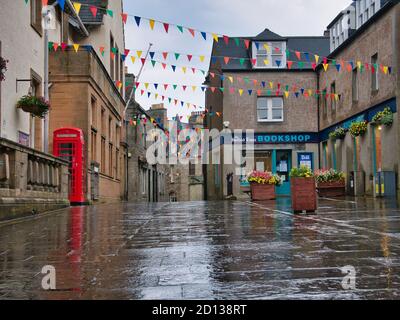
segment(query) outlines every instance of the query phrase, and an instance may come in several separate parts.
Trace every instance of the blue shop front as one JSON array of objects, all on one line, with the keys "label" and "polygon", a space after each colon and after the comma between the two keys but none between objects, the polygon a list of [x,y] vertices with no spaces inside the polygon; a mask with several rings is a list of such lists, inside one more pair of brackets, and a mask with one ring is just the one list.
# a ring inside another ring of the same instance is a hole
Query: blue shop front
[{"label": "blue shop front", "polygon": [[[253,137],[249,138],[244,136],[246,143],[254,143],[254,164],[253,169],[259,171],[268,171],[277,174],[281,177],[283,182],[281,186],[276,187],[276,192],[278,196],[290,196],[291,192],[291,180],[289,175],[292,168],[304,165],[316,170],[319,162],[318,157],[318,149],[319,137],[318,133],[303,133],[255,133]],[[249,173],[244,170],[239,182],[242,190],[249,187],[248,183],[245,176]]]}]

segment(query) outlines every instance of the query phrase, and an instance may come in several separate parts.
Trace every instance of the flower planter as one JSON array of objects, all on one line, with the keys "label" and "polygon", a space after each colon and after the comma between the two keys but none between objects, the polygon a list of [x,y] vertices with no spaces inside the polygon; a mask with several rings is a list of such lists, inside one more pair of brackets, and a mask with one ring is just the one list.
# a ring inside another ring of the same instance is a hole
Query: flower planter
[{"label": "flower planter", "polygon": [[317,207],[317,200],[316,191],[315,178],[305,178],[291,177],[291,187],[292,207],[294,212],[311,211],[316,211]]},{"label": "flower planter", "polygon": [[50,106],[48,102],[45,101],[43,97],[37,97],[29,95],[25,95],[27,96],[24,96],[19,100],[16,107],[21,109],[25,112],[30,113],[35,116],[40,118],[44,118],[45,116],[49,111]]},{"label": "flower planter", "polygon": [[275,186],[276,185],[266,184],[262,184],[252,183],[250,184],[251,192],[251,196],[253,201],[261,201],[272,200],[276,199]]},{"label": "flower planter", "polygon": [[321,182],[317,183],[317,188],[319,196],[324,197],[338,197],[345,196],[346,191],[345,186],[345,180],[341,180],[343,181],[329,182]]},{"label": "flower planter", "polygon": [[23,105],[19,107],[25,112],[33,114],[33,115],[41,117],[43,113],[43,109],[36,105]]}]

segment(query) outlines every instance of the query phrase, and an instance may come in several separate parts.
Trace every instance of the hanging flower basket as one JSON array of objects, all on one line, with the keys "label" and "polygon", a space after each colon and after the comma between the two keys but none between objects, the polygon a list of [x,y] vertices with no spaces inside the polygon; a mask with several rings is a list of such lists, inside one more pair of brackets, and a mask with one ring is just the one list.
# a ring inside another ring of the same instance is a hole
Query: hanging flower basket
[{"label": "hanging flower basket", "polygon": [[367,129],[367,122],[365,121],[361,122],[353,122],[350,127],[349,130],[351,135],[355,138],[359,136],[363,136],[366,133]]},{"label": "hanging flower basket", "polygon": [[379,125],[391,126],[393,123],[393,113],[390,108],[386,107],[383,111],[377,113],[373,118],[371,124],[372,125],[378,126]]},{"label": "hanging flower basket", "polygon": [[19,108],[26,112],[30,113],[37,117],[42,118],[44,118],[48,112],[50,108],[50,106],[48,102],[42,97],[37,97],[29,95],[25,95],[27,96],[24,96],[19,100],[17,104],[17,108]]},{"label": "hanging flower basket", "polygon": [[275,186],[280,185],[281,183],[281,178],[277,175],[267,172],[253,171],[247,178],[247,180],[250,184],[252,200],[255,201],[261,201],[272,200],[276,199]]},{"label": "hanging flower basket", "polygon": [[0,82],[5,80],[5,73],[7,70],[7,66],[8,60],[3,59],[5,58],[0,57]]},{"label": "hanging flower basket", "polygon": [[345,138],[347,133],[347,130],[342,127],[338,127],[340,128],[336,128],[335,131],[334,131],[329,134],[329,138],[332,140],[341,140]]},{"label": "hanging flower basket", "polygon": [[345,196],[345,175],[343,172],[339,172],[333,169],[328,170],[320,170],[315,172],[315,176],[317,184],[317,188],[319,196],[324,197],[334,197]]},{"label": "hanging flower basket", "polygon": [[311,211],[316,211],[317,207],[316,186],[314,175],[312,171],[309,167],[305,166],[301,166],[300,168],[293,168],[290,173],[291,181],[291,187],[292,207],[294,212]]}]

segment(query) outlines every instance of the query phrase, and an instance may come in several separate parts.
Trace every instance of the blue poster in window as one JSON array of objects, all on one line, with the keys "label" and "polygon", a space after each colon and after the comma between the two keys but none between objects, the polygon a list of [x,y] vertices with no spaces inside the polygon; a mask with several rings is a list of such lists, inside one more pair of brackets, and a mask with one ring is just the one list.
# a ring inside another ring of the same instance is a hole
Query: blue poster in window
[{"label": "blue poster in window", "polygon": [[313,161],[313,153],[299,153],[298,156],[298,166],[306,166],[314,170]]}]

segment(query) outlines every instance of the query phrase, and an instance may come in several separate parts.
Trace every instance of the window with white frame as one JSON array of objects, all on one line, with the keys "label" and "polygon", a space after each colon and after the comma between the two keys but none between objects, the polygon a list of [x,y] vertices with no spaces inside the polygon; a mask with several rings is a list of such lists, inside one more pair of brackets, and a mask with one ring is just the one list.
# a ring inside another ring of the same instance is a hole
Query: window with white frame
[{"label": "window with white frame", "polygon": [[286,68],[286,42],[254,42],[253,45],[253,55],[256,59],[256,63],[255,68]]},{"label": "window with white frame", "polygon": [[259,97],[257,100],[257,116],[258,122],[283,122],[284,118],[283,113],[283,97]]}]

